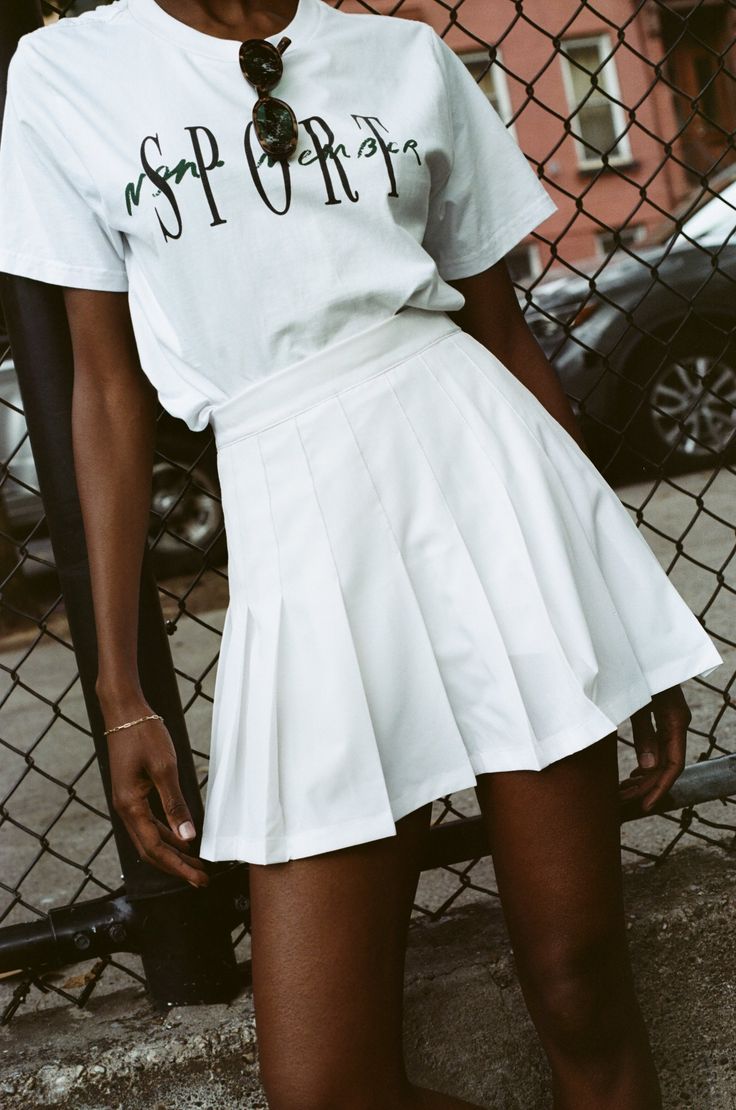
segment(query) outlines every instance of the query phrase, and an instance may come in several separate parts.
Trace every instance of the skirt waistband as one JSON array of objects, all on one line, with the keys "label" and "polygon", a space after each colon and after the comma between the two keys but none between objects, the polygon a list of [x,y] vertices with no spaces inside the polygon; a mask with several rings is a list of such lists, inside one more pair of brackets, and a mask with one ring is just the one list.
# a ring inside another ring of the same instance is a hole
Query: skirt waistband
[{"label": "skirt waistband", "polygon": [[383,372],[452,332],[460,330],[460,326],[442,311],[407,306],[394,315],[322,349],[250,385],[212,410],[210,420],[218,449],[299,413],[333,394]]}]

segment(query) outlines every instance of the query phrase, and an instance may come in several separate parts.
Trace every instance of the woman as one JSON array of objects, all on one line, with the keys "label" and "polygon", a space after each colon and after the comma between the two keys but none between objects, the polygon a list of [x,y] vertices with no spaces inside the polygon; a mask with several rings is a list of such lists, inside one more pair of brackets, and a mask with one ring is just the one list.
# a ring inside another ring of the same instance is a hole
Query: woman
[{"label": "woman", "polygon": [[[207,885],[206,860],[241,859],[250,863],[254,992],[262,1079],[271,1108],[455,1108],[471,1104],[408,1082],[401,1051],[402,981],[406,935],[432,799],[475,785],[525,997],[552,1068],[555,1108],[650,1110],[660,1105],[657,1076],[632,984],[622,904],[618,814],[621,793],[651,809],[682,770],[689,713],[679,682],[714,670],[722,658],[591,461],[557,377],[524,324],[502,257],[556,207],[454,51],[425,23],[336,10],[322,0],[114,0],[113,4],[23,36],[10,66],[0,157],[0,269],[63,285],[74,354],[73,443],[89,554],[99,646],[98,693],[106,724],[115,804],[143,858],[198,887]],[[214,426],[228,545],[230,594],[217,676],[206,810],[199,855],[166,725],[142,694],[136,667],[137,589],[148,520],[156,397],[194,430]],[[616,726],[631,716],[640,767],[618,791]],[[171,826],[153,820],[146,798],[156,788]]]}]

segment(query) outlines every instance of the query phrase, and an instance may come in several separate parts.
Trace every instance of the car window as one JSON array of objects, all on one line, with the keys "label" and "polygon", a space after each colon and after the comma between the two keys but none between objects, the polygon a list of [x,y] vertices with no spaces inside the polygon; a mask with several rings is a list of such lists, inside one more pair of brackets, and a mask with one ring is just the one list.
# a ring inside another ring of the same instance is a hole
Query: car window
[{"label": "car window", "polygon": [[736,181],[734,181],[702,207],[684,224],[683,229],[689,238],[705,243],[721,244],[734,238],[736,234]]},{"label": "car window", "polygon": [[700,184],[696,185],[673,210],[672,215],[668,216],[655,226],[650,235],[649,240],[653,244],[663,243],[677,233],[676,221],[686,220],[682,225],[682,230],[691,238],[699,238],[711,224],[719,230],[724,224],[729,225],[726,237],[734,235],[733,228],[736,223],[736,194],[733,188],[736,184],[736,163],[711,177],[707,188]]}]

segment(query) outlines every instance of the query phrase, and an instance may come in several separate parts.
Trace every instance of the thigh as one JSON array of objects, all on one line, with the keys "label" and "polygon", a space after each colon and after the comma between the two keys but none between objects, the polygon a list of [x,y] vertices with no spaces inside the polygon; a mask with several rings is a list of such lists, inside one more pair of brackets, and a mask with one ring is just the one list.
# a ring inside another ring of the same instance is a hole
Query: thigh
[{"label": "thigh", "polygon": [[429,828],[431,804],[397,821],[397,835],[280,864],[250,865],[253,992],[261,1079],[277,1103],[304,1105],[325,1089],[394,1078],[398,1086],[405,1080],[401,1047],[404,964],[407,931],[418,879],[421,843]]},{"label": "thigh", "polygon": [[492,852],[498,889],[522,983],[534,995],[541,983],[600,970],[601,955],[625,977],[627,970],[620,842],[620,809],[618,791],[617,734],[613,734],[539,771],[518,771],[478,775],[477,795]]}]

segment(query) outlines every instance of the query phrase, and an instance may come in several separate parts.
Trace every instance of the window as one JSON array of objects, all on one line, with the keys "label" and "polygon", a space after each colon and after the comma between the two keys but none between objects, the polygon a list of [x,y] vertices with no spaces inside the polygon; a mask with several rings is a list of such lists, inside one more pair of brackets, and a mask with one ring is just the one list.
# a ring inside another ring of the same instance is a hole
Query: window
[{"label": "window", "polygon": [[632,246],[636,243],[641,243],[646,237],[646,226],[642,223],[629,223],[623,228],[617,228],[618,243],[613,231],[596,231],[595,238],[598,258],[606,259],[621,246]]},{"label": "window", "polygon": [[620,104],[620,90],[609,37],[605,35],[569,40],[563,44],[560,55],[564,82],[576,144],[579,168],[595,168],[602,164],[601,154],[607,155],[607,161],[613,164],[631,161],[631,152],[628,136],[624,133],[626,125],[625,113]]},{"label": "window", "polygon": [[511,250],[506,256],[507,267],[512,280],[519,284],[523,285],[530,282],[540,274],[542,268],[539,247],[533,244],[522,244]]},{"label": "window", "polygon": [[[491,63],[488,52],[483,50],[477,52],[463,53],[459,55],[462,60],[503,121],[508,125],[512,114],[512,108],[505,74],[501,67]],[[513,124],[508,127],[511,132],[516,133]],[[500,52],[497,52],[497,60],[500,61]]]},{"label": "window", "polygon": [[613,230],[606,229],[596,232],[596,239],[599,257],[607,258],[621,246],[630,247],[646,238],[647,230],[644,224],[634,224],[619,228],[615,234]]},{"label": "window", "polygon": [[[510,122],[513,112],[506,75],[501,66],[491,62],[487,51],[466,52],[459,55],[473,77],[511,133],[516,137],[515,125]],[[539,248],[533,243],[523,243],[506,254],[506,261],[511,278],[518,283],[531,282],[542,270]],[[496,60],[501,62],[501,53],[497,50]]]}]

